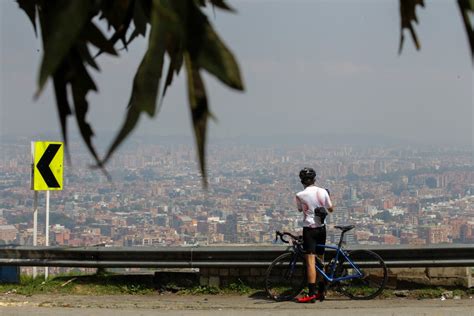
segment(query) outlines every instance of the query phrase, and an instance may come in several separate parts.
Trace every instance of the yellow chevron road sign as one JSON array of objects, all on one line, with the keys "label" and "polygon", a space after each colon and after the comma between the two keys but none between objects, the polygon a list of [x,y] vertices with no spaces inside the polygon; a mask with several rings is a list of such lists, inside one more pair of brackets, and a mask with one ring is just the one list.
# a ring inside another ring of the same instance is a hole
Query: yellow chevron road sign
[{"label": "yellow chevron road sign", "polygon": [[34,143],[34,154],[33,177],[33,190],[63,190],[63,168],[64,146],[63,142],[53,142],[39,141]]}]

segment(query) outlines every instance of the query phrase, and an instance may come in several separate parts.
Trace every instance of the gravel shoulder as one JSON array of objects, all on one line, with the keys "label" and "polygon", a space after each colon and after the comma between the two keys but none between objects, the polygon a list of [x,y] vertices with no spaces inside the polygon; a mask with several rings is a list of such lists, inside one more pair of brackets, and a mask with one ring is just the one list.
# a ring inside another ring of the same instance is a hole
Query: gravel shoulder
[{"label": "gravel shoulder", "polygon": [[117,311],[132,310],[145,312],[150,310],[159,311],[188,311],[254,312],[268,312],[272,314],[297,310],[304,311],[338,311],[353,315],[365,313],[369,310],[381,312],[391,310],[395,312],[400,312],[404,309],[412,309],[416,311],[433,311],[435,316],[444,310],[460,313],[469,312],[465,315],[474,315],[474,299],[446,300],[436,299],[416,300],[403,298],[385,299],[366,301],[354,301],[346,299],[331,299],[313,304],[299,304],[292,302],[275,302],[258,295],[253,296],[237,295],[179,295],[170,293],[159,295],[112,295],[98,296],[76,295],[38,295],[26,296],[14,294],[0,295],[0,308],[5,312],[9,310],[26,311],[33,308],[38,312],[42,310],[46,311],[52,308],[65,308],[71,310],[79,309],[91,311],[97,309],[112,311],[115,316]]}]

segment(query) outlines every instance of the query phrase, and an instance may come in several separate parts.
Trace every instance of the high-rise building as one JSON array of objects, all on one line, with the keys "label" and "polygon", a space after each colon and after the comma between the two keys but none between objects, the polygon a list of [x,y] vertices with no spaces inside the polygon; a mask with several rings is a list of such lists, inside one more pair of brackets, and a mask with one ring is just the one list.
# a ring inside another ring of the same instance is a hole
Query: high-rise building
[{"label": "high-rise building", "polygon": [[235,213],[228,215],[226,218],[224,236],[224,240],[231,243],[235,243],[237,240],[237,215]]}]

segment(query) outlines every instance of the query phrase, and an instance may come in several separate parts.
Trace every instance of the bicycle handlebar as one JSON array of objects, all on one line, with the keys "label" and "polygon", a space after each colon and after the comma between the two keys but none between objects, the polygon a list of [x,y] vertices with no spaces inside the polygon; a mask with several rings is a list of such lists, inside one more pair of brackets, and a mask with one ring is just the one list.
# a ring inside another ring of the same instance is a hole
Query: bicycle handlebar
[{"label": "bicycle handlebar", "polygon": [[299,242],[303,241],[302,240],[302,236],[296,236],[288,232],[284,232],[276,231],[276,234],[275,241],[277,241],[279,237],[281,241],[285,243],[289,243],[289,242],[286,238],[285,240],[285,236],[287,236],[291,237],[294,241]]}]

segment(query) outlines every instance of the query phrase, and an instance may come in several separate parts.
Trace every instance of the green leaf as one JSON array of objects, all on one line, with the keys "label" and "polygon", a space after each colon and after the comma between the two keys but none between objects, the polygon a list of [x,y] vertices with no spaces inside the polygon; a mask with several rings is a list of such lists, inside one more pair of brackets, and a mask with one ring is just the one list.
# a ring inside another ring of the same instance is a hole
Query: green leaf
[{"label": "green leaf", "polygon": [[61,62],[66,56],[80,34],[85,24],[91,17],[92,2],[88,0],[71,0],[67,1],[62,1],[54,2],[58,5],[49,7],[51,11],[43,22],[47,29],[42,28],[44,43],[45,41],[44,53],[40,69],[38,89],[37,95],[41,92],[48,77],[54,73]]},{"label": "green leaf", "polygon": [[92,56],[87,45],[87,43],[86,41],[82,41],[76,45],[76,49],[77,49],[81,59],[82,60],[94,68],[94,69],[99,70],[99,67]]},{"label": "green leaf", "polygon": [[471,21],[469,17],[469,11],[474,14],[474,0],[458,0],[458,4],[463,21],[470,46],[471,52],[471,57],[473,64],[474,62],[474,32],[472,24],[471,26]]},{"label": "green leaf", "polygon": [[[109,41],[113,45],[120,39],[123,44],[125,49],[127,49],[127,44],[126,35],[127,33],[134,14],[135,0],[123,0],[119,1],[107,0],[103,3],[102,10],[102,14],[100,19],[104,18],[107,19],[110,28],[111,24],[114,28],[115,32]],[[105,51],[99,50],[95,57],[99,56]]]},{"label": "green leaf", "polygon": [[166,21],[160,19],[160,0],[154,0],[151,15],[151,31],[149,37],[149,46],[134,78],[132,93],[129,103],[129,107],[125,121],[122,127],[103,160],[104,165],[113,153],[134,128],[142,112],[146,112],[149,116],[153,116],[155,112],[159,86],[163,67],[164,55],[166,51],[165,42],[165,37],[167,28]]},{"label": "green leaf", "polygon": [[206,5],[206,0],[196,0],[194,1],[198,4],[197,5],[205,7]]},{"label": "green leaf", "polygon": [[116,32],[123,24],[125,20],[128,13],[129,8],[134,5],[135,0],[105,0],[101,2],[101,15],[98,19],[104,19],[107,21],[109,30],[112,26]]},{"label": "green leaf", "polygon": [[141,114],[141,110],[136,107],[129,107],[127,113],[126,118],[119,132],[114,141],[108,150],[106,155],[99,165],[105,165],[111,157],[115,151],[126,138],[130,132],[134,129],[139,119]]},{"label": "green leaf", "polygon": [[170,60],[169,66],[166,78],[163,89],[161,101],[162,102],[168,87],[171,85],[173,78],[175,72],[178,75],[183,63],[183,56],[184,48],[182,39],[180,37],[180,32],[174,29],[174,38],[168,37],[167,44],[167,50]]},{"label": "green leaf", "polygon": [[88,102],[86,98],[89,91],[97,91],[97,88],[82,62],[77,52],[73,52],[71,60],[72,71],[74,72],[70,80],[73,100],[74,102],[75,115],[81,135],[91,153],[96,161],[100,166],[100,159],[92,143],[92,138],[94,135],[93,131],[89,123],[87,122],[86,117],[89,107]]},{"label": "green leaf", "polygon": [[227,85],[238,90],[243,90],[243,85],[238,66],[232,53],[222,42],[209,23],[207,18],[193,1],[172,1],[172,5],[175,12],[180,21],[179,25],[181,29],[180,31],[185,42],[185,49],[190,53],[191,59],[197,62],[196,67],[205,69]]},{"label": "green leaf", "polygon": [[189,103],[191,111],[196,144],[198,149],[198,155],[201,173],[203,176],[203,183],[206,188],[207,186],[206,165],[205,154],[206,142],[207,120],[210,115],[208,105],[207,98],[203,81],[196,63],[193,62],[189,53],[185,53],[184,57],[187,74],[187,82]]},{"label": "green leaf", "polygon": [[232,53],[222,42],[211,26],[206,22],[204,33],[203,42],[197,58],[198,64],[230,87],[239,90],[243,90],[244,88],[238,65]]},{"label": "green leaf", "polygon": [[235,12],[235,10],[231,7],[223,0],[209,0],[209,1],[212,5],[221,9],[233,12]]},{"label": "green leaf", "polygon": [[205,7],[206,7],[207,2],[210,2],[213,7],[217,7],[224,10],[231,11],[233,12],[235,10],[229,6],[224,0],[195,0],[195,2],[198,6]]},{"label": "green leaf", "polygon": [[89,22],[84,29],[84,36],[87,40],[101,51],[108,53],[112,55],[118,55],[114,47],[114,43],[106,38],[97,26],[93,22]]},{"label": "green leaf", "polygon": [[178,74],[181,68],[183,60],[182,57],[182,51],[178,51],[173,53],[172,53],[170,57],[170,62],[162,94],[161,101],[162,102],[168,88],[171,84],[173,80],[174,74],[174,73]]},{"label": "green leaf", "polygon": [[54,91],[56,99],[56,104],[60,120],[63,142],[64,140],[66,151],[66,158],[69,163],[71,162],[70,155],[68,148],[67,125],[67,120],[68,116],[72,114],[67,96],[67,87],[66,89],[67,82],[65,77],[66,73],[66,67],[65,62],[60,64],[57,70],[53,76]]},{"label": "green leaf", "polygon": [[136,37],[140,35],[144,37],[145,37],[146,33],[147,22],[148,24],[149,22],[149,16],[146,15],[144,5],[147,4],[143,1],[136,1],[135,3],[135,7],[133,13],[133,17],[134,29],[132,33],[127,41],[127,45],[133,41]]},{"label": "green leaf", "polygon": [[29,18],[32,24],[34,29],[35,35],[37,37],[36,15],[36,1],[32,0],[17,0],[18,3],[20,8],[25,11],[25,12]]},{"label": "green leaf", "polygon": [[243,85],[238,65],[231,51],[225,46],[209,23],[207,18],[201,11],[197,5],[193,2],[174,1],[172,4],[180,19],[183,26],[184,39],[186,40],[185,49],[190,52],[191,59],[197,62],[196,68],[203,68],[216,77],[228,86],[238,90],[243,90]]},{"label": "green leaf", "polygon": [[411,22],[419,23],[416,14],[416,6],[419,5],[424,8],[424,0],[400,0],[400,8],[401,30],[400,36],[399,55],[401,52],[403,47],[404,39],[404,30],[406,27],[410,31],[412,38],[417,50],[419,50],[421,46],[413,26]]}]

